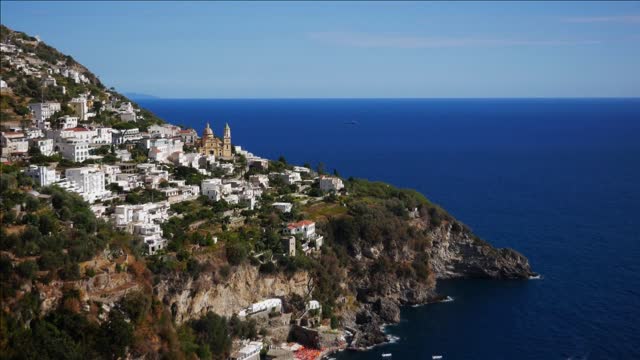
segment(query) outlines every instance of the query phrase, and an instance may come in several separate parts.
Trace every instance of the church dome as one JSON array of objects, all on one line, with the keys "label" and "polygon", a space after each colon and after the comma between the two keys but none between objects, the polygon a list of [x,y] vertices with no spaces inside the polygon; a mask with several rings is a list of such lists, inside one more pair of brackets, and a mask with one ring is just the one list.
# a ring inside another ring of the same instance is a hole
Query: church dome
[{"label": "church dome", "polygon": [[210,127],[209,123],[207,122],[206,126],[203,132],[203,136],[213,136],[213,132],[211,128]]}]

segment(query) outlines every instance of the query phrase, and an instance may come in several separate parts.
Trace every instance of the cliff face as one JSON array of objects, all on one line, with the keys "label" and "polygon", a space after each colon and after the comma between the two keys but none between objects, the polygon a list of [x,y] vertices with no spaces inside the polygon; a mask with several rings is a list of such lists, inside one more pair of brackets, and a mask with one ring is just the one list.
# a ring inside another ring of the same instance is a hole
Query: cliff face
[{"label": "cliff face", "polygon": [[507,279],[525,279],[534,274],[531,269],[527,258],[514,250],[506,248],[498,249],[475,237],[467,231],[461,231],[457,233],[452,232],[452,225],[447,225],[436,229],[433,233],[433,243],[430,251],[431,265],[436,277],[441,279],[452,278],[484,278]]},{"label": "cliff face", "polygon": [[[534,274],[526,257],[511,249],[497,249],[474,236],[466,229],[460,227],[458,232],[452,231],[452,224],[445,224],[430,231],[431,246],[427,251],[431,278],[425,282],[409,281],[400,278],[393,273],[387,273],[376,279],[365,277],[356,282],[358,305],[355,311],[344,313],[344,322],[349,328],[357,330],[350,347],[356,349],[363,349],[386,341],[386,337],[381,329],[382,325],[400,322],[400,306],[426,303],[440,300],[443,297],[435,292],[436,279],[463,278],[525,279]],[[414,260],[419,254],[403,247],[402,251],[391,251],[396,261]],[[424,229],[426,226],[423,219],[417,219],[412,225]],[[378,249],[373,253],[382,253],[385,249]]]},{"label": "cliff face", "polygon": [[178,324],[201,317],[209,311],[228,317],[238,312],[243,308],[266,298],[275,297],[283,297],[295,294],[307,296],[311,278],[307,272],[297,272],[290,277],[283,274],[268,275],[260,274],[257,268],[246,264],[233,269],[227,280],[223,283],[214,283],[211,273],[202,273],[197,279],[175,276],[161,280],[154,288],[154,292],[163,303],[168,306]]}]

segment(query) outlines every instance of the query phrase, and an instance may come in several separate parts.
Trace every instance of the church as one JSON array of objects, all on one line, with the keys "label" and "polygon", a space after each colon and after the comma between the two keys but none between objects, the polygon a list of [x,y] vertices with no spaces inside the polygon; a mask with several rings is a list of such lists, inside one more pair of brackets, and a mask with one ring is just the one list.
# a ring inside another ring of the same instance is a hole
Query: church
[{"label": "church", "polygon": [[201,141],[200,153],[205,156],[214,155],[217,159],[232,160],[233,158],[231,142],[231,131],[228,122],[225,126],[223,139],[216,138],[208,122],[204,130]]}]

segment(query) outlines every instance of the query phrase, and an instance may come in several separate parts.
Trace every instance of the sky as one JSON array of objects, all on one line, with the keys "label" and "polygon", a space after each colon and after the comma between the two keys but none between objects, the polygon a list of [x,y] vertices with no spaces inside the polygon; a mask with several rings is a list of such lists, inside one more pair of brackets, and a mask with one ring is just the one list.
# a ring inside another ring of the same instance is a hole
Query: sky
[{"label": "sky", "polygon": [[0,1],[1,23],[13,29],[40,36],[42,40],[70,55],[96,73],[107,86],[114,86],[118,91],[142,93],[168,98],[278,98],[535,97],[640,97],[640,2],[505,2],[168,2],[34,2]]}]

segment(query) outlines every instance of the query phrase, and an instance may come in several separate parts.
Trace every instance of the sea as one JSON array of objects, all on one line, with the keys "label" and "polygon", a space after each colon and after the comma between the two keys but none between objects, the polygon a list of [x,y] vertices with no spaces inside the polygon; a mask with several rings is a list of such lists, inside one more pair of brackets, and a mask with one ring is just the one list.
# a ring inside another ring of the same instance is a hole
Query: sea
[{"label": "sea", "polygon": [[392,354],[390,359],[431,359],[434,354],[445,359],[640,359],[640,99],[191,99],[143,99],[138,102],[169,122],[196,128],[199,133],[208,121],[216,134],[221,135],[226,122],[231,126],[233,143],[261,156],[275,159],[282,155],[289,163],[319,165],[344,177],[356,177],[388,182],[397,186],[417,189],[473,229],[476,234],[498,247],[511,247],[526,255],[542,279],[518,281],[476,280],[438,281],[438,291],[455,299],[451,302],[403,308],[401,322],[385,329],[396,341],[362,352],[345,352],[335,355],[339,360],[381,359],[383,354]]}]

